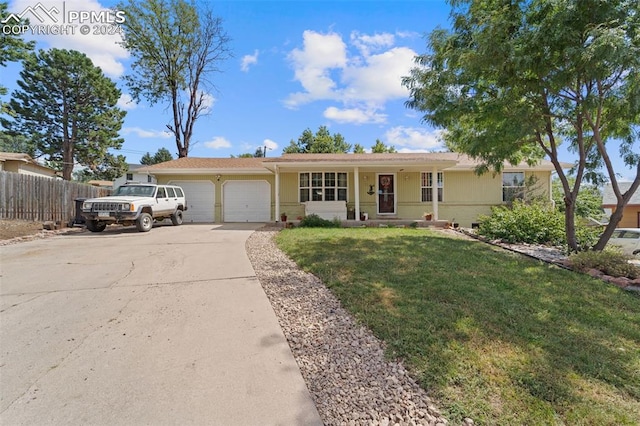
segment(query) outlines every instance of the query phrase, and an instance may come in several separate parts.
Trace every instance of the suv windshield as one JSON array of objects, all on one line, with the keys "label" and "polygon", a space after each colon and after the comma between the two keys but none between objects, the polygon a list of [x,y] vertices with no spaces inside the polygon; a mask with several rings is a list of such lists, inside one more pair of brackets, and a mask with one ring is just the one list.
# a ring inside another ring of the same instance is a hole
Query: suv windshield
[{"label": "suv windshield", "polygon": [[141,186],[131,185],[124,185],[126,186],[121,186],[114,192],[113,196],[130,196],[151,197],[154,193],[155,187],[151,186],[145,186],[139,185]]}]

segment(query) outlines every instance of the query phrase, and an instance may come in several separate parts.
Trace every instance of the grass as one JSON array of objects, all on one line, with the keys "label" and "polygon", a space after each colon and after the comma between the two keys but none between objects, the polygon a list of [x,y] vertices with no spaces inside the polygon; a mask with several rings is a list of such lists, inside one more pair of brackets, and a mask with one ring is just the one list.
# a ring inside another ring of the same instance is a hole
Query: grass
[{"label": "grass", "polygon": [[433,231],[404,229],[296,229],[279,232],[277,244],[304,269],[319,276],[353,315],[388,344],[388,356],[402,358],[419,382],[436,400],[446,416],[455,424],[470,416],[477,424],[500,425],[636,425],[640,424],[640,298],[587,276],[558,268],[477,242],[454,238]]}]

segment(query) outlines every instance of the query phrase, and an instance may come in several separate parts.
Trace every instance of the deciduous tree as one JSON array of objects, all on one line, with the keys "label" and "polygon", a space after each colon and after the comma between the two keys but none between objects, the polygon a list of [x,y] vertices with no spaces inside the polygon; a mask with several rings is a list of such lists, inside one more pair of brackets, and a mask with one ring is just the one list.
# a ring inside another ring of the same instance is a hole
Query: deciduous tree
[{"label": "deciduous tree", "polygon": [[9,105],[12,112],[11,117],[2,120],[2,124],[10,130],[10,134],[21,134],[28,138],[34,145],[37,156],[43,156],[49,165],[61,171],[64,180],[71,180],[74,165],[80,165],[101,177],[105,168],[126,169],[125,157],[113,156],[107,150],[121,148],[123,141],[118,135],[126,113],[116,106],[121,93],[113,82],[103,74],[100,68],[95,66],[87,56],[77,51],[52,49],[48,51],[43,50],[29,55],[20,74],[19,89],[13,92]]},{"label": "deciduous tree", "polygon": [[[452,30],[437,29],[428,36],[429,52],[417,58],[417,65],[402,83],[411,91],[407,107],[425,112],[424,121],[447,130],[446,139],[449,148],[484,160],[486,169],[500,170],[505,159],[515,165],[522,160],[533,162],[545,155],[552,163],[562,185],[567,239],[570,249],[577,251],[575,221],[576,201],[583,181],[599,182],[606,178],[611,182],[617,199],[616,211],[594,249],[602,249],[621,218],[623,209],[640,184],[640,148],[638,140],[640,126],[640,5],[635,0],[516,0],[508,2],[500,0],[450,0],[452,7]],[[613,169],[611,158],[618,154],[635,176],[629,191],[622,193],[618,185],[618,171]],[[577,158],[572,171],[575,178],[573,185],[559,157],[560,145],[565,143]]]},{"label": "deciduous tree", "polygon": [[121,25],[124,29],[123,45],[133,57],[132,72],[125,77],[134,99],[144,98],[151,104],[166,102],[170,105],[174,122],[166,126],[174,136],[179,157],[187,157],[196,120],[208,112],[211,106],[211,97],[205,90],[213,89],[212,76],[220,70],[221,63],[231,55],[228,45],[230,40],[223,29],[221,18],[214,16],[212,10],[208,9],[205,2],[199,4],[183,0],[132,0],[118,7],[126,12],[126,21]]},{"label": "deciduous tree", "polygon": [[346,142],[343,136],[339,133],[331,135],[326,126],[320,126],[318,130],[315,134],[309,129],[304,130],[302,134],[297,141],[291,140],[289,145],[282,151],[285,153],[348,153],[352,146]]}]

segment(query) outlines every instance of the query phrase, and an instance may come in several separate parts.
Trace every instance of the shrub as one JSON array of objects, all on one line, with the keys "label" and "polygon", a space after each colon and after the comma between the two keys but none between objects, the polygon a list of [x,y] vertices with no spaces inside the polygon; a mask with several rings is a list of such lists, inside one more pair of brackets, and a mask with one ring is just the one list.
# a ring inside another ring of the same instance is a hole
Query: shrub
[{"label": "shrub", "polygon": [[520,243],[541,244],[562,245],[565,241],[565,233],[564,216],[547,203],[541,202],[535,202],[531,204],[527,204],[520,200],[515,200],[511,208],[504,206],[492,207],[492,215],[480,217],[481,224],[478,233],[492,239],[499,239],[511,243]]},{"label": "shrub", "polygon": [[320,218],[317,214],[311,214],[301,219],[299,226],[302,227],[330,228],[341,227],[341,221],[337,218],[332,221]]},{"label": "shrub", "polygon": [[[580,251],[588,250],[592,248],[598,241],[603,230],[602,227],[588,226],[582,223],[584,221],[576,222],[576,238],[578,245]],[[566,234],[565,239],[566,241]]]},{"label": "shrub", "polygon": [[573,255],[569,257],[570,264],[574,269],[585,272],[591,269],[596,269],[601,271],[607,275],[617,277],[626,277],[632,279],[640,277],[640,268],[628,262],[630,257],[617,250],[611,249],[606,249],[603,251],[594,251],[590,250],[581,252]]}]

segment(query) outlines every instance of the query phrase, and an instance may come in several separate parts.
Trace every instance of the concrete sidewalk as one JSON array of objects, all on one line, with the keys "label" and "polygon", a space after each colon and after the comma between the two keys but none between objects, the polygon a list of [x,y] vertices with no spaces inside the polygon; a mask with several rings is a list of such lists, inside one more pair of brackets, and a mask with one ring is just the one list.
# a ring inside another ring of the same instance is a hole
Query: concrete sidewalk
[{"label": "concrete sidewalk", "polygon": [[246,256],[245,241],[258,225],[208,225],[158,226],[144,234],[129,228],[110,229],[100,234],[78,233],[0,247],[0,424],[119,425],[276,425],[320,425],[321,421],[271,307]]}]

